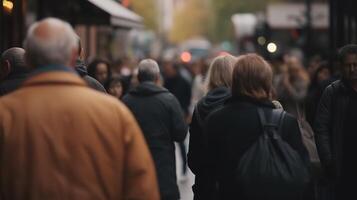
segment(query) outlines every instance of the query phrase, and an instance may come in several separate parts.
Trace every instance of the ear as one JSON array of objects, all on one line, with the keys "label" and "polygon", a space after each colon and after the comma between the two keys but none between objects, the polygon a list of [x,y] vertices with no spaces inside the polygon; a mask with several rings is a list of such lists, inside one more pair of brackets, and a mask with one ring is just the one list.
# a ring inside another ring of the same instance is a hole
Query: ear
[{"label": "ear", "polygon": [[163,86],[163,83],[161,78],[160,75],[157,75],[156,80],[153,82],[158,86]]},{"label": "ear", "polygon": [[80,55],[79,56],[80,60],[84,60],[85,57],[85,53],[83,48],[81,48]]},{"label": "ear", "polygon": [[0,80],[3,80],[4,79],[10,74],[11,70],[11,65],[9,61],[10,60],[5,60],[2,64],[1,68],[0,69]]},{"label": "ear", "polygon": [[78,56],[78,50],[77,48],[73,48],[71,54],[70,62],[68,63],[68,67],[76,68],[75,67]]}]

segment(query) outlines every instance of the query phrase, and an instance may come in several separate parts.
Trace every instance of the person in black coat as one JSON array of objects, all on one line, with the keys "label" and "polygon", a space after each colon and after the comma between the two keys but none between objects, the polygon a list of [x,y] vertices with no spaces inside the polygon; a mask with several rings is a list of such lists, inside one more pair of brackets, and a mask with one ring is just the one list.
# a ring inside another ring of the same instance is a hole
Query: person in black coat
[{"label": "person in black coat", "polygon": [[306,120],[310,123],[308,124],[313,125],[317,107],[323,92],[325,88],[333,82],[336,81],[332,76],[331,70],[329,66],[327,61],[323,61],[325,62],[321,62],[315,73],[313,75],[309,88],[307,97],[305,101],[306,106],[305,110],[306,114]]},{"label": "person in black coat", "polygon": [[325,171],[325,176],[331,188],[327,195],[332,197],[331,199],[357,199],[354,183],[357,178],[357,160],[355,154],[356,150],[357,116],[357,45],[347,45],[340,49],[339,57],[342,67],[343,75],[342,79],[335,81],[325,89],[318,106],[314,123],[314,129],[316,137],[316,143],[322,166]]},{"label": "person in black coat", "polygon": [[[209,183],[217,185],[218,191],[218,199],[222,200],[239,199],[247,199],[243,189],[236,185],[235,172],[241,158],[244,154],[257,140],[263,132],[257,109],[261,108],[266,112],[276,107],[271,102],[272,78],[272,70],[268,63],[262,58],[255,54],[248,54],[240,57],[234,67],[232,82],[232,96],[225,104],[223,108],[212,113],[208,116],[205,125],[205,131],[208,137],[208,142],[209,152],[206,156],[206,164],[210,174],[213,178]],[[303,143],[297,121],[292,115],[286,114],[281,126],[282,139],[288,143],[293,149],[297,151],[304,161],[308,164],[308,155]],[[288,199],[302,199],[294,196]],[[258,194],[260,188],[256,188]]]},{"label": "person in black coat", "polygon": [[203,158],[207,151],[207,137],[205,136],[203,131],[204,121],[209,114],[213,111],[221,108],[226,100],[232,95],[230,91],[233,67],[236,60],[236,58],[230,55],[226,56],[220,56],[214,59],[211,64],[205,82],[208,92],[201,100],[199,100],[194,110],[192,120],[189,129],[190,136],[188,158],[188,166],[195,175],[195,183],[193,187],[194,197],[195,200],[202,199],[207,199],[207,191],[212,188],[206,187],[206,183],[210,176],[206,169]]},{"label": "person in black coat", "polygon": [[[183,76],[180,71],[180,66],[171,62],[168,61],[163,63],[164,86],[167,89],[177,98],[180,104],[184,114],[185,119],[187,122],[190,116],[189,109],[191,98],[191,83],[187,80]],[[187,169],[186,146],[184,142],[185,141],[183,141],[179,143],[179,146],[182,159],[182,172],[185,177],[187,170]]]},{"label": "person in black coat", "polygon": [[133,113],[141,128],[145,137],[153,158],[156,168],[160,190],[161,199],[166,200],[176,200],[180,198],[176,177],[175,150],[174,141],[179,142],[185,139],[187,132],[187,127],[178,100],[168,90],[158,86],[160,74],[159,68],[156,62],[150,59],[140,61],[138,72],[138,79],[140,84],[123,97],[123,101]]},{"label": "person in black coat", "polygon": [[0,77],[0,96],[6,95],[7,94],[17,89],[23,82],[27,77],[29,73],[29,68],[26,66],[25,61],[25,50],[21,48],[15,47],[13,47],[3,52],[1,56]]},{"label": "person in black coat", "polygon": [[189,109],[191,97],[191,83],[184,78],[181,74],[179,70],[179,66],[176,64],[171,63],[173,62],[167,62],[163,63],[164,87],[168,89],[178,100],[185,115],[185,117],[189,115]]}]

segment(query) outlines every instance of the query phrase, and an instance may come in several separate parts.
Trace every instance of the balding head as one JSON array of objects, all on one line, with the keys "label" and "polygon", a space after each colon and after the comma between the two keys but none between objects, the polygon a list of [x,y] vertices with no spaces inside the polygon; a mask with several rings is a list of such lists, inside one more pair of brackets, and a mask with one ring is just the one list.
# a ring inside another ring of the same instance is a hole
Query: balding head
[{"label": "balding head", "polygon": [[27,68],[25,64],[25,50],[21,48],[15,47],[13,47],[3,52],[1,56],[1,65],[0,72],[1,76],[0,79],[4,79],[9,76],[22,73],[26,73],[28,69]]},{"label": "balding head", "polygon": [[143,82],[147,81],[156,82],[159,78],[160,74],[160,70],[158,65],[157,62],[151,59],[145,59],[140,62],[138,66],[138,78],[139,82]]},{"label": "balding head", "polygon": [[78,53],[78,40],[76,35],[73,29],[68,23],[58,19],[54,18],[46,18],[32,25],[29,29],[25,40],[24,45],[26,52],[26,58],[28,63],[33,67],[43,67],[49,65],[62,65],[70,67],[73,67]]}]

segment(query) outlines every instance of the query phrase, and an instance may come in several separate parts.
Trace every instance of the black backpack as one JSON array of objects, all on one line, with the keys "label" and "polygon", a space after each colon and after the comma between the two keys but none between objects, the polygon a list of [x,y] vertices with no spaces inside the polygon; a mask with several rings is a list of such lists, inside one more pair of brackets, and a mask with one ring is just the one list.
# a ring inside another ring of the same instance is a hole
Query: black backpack
[{"label": "black backpack", "polygon": [[263,133],[253,145],[244,153],[239,162],[236,171],[236,180],[239,190],[243,191],[247,199],[298,199],[302,199],[302,195],[309,181],[309,173],[306,165],[299,154],[287,143],[281,138],[280,130],[285,116],[285,111],[278,109],[271,110],[265,115],[264,110],[258,107],[258,113],[263,129]]}]

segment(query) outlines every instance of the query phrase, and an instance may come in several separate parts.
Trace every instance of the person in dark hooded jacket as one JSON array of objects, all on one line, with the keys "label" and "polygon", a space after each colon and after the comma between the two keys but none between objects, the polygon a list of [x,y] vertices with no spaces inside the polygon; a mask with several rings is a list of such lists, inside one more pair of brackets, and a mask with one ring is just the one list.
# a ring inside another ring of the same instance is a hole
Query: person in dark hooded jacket
[{"label": "person in dark hooded jacket", "polygon": [[161,199],[164,200],[176,200],[180,198],[176,179],[175,150],[174,141],[179,142],[185,139],[187,132],[187,127],[178,101],[174,95],[167,90],[157,85],[159,84],[160,72],[158,64],[153,60],[147,59],[140,62],[138,72],[138,77],[139,85],[131,90],[128,94],[124,96],[123,101],[133,113],[141,128],[145,137],[153,158],[156,168],[160,191]]},{"label": "person in dark hooded jacket", "polygon": [[25,60],[25,50],[21,48],[15,47],[13,47],[3,52],[1,56],[0,77],[0,96],[6,95],[7,94],[17,89],[23,82],[27,77],[29,73],[29,69],[26,67]]},{"label": "person in dark hooded jacket", "polygon": [[206,81],[206,85],[208,92],[197,104],[194,110],[194,112],[190,126],[190,139],[188,157],[188,166],[195,175],[195,183],[193,187],[194,197],[195,200],[200,199],[209,199],[209,195],[211,195],[208,191],[212,190],[211,186],[207,185],[206,183],[210,176],[206,169],[204,158],[207,153],[207,142],[203,130],[204,129],[203,125],[206,118],[212,111],[222,108],[224,103],[231,95],[230,89],[231,85],[233,66],[236,60],[236,58],[230,55],[220,56],[214,59],[209,69]]}]

